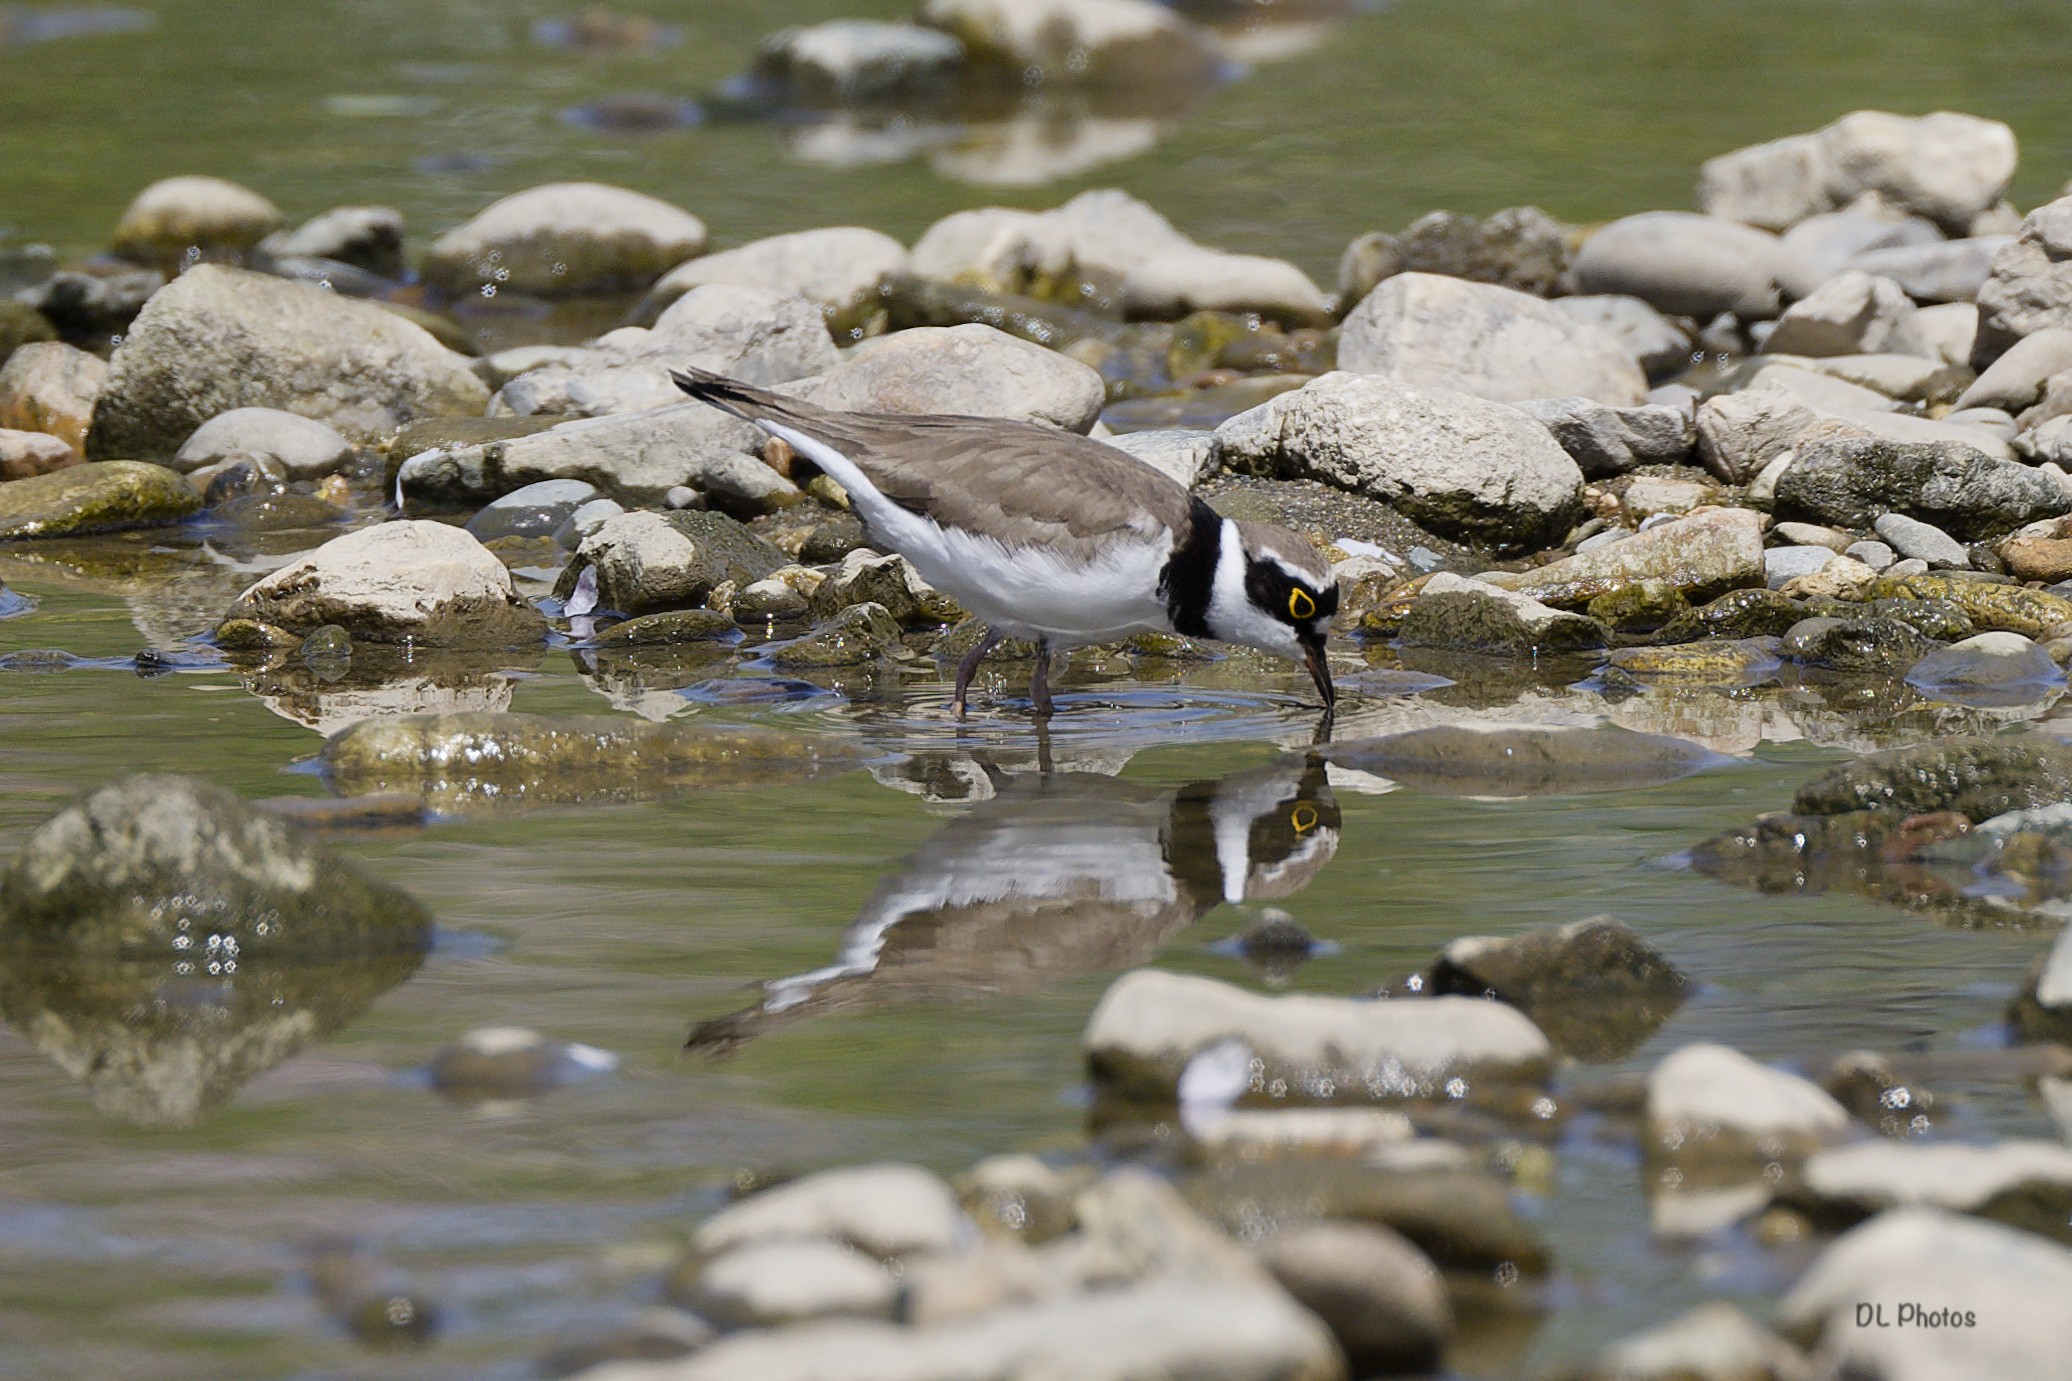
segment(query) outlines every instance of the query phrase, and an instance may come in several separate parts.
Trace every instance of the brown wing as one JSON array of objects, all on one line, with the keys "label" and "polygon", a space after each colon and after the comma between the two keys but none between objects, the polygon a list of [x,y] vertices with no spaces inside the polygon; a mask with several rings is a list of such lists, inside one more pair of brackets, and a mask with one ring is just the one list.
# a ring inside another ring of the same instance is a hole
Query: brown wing
[{"label": "brown wing", "polygon": [[991,533],[1010,546],[1037,545],[1089,551],[1117,534],[1151,535],[1161,529],[1185,536],[1193,503],[1185,490],[1159,472],[1116,449],[1092,439],[1027,422],[947,416],[898,417],[856,414],[828,414],[799,421],[800,428],[847,455],[888,499],[941,524]]},{"label": "brown wing", "polygon": [[956,416],[841,413],[692,367],[671,372],[684,393],[750,421],[771,420],[825,442],[852,460],[888,499],[944,525],[992,533],[1010,545],[1043,545],[1086,556],[1118,532],[1147,536],[1163,528],[1183,541],[1190,530],[1193,500],[1178,484],[1119,450],[1083,436],[1026,422]]}]

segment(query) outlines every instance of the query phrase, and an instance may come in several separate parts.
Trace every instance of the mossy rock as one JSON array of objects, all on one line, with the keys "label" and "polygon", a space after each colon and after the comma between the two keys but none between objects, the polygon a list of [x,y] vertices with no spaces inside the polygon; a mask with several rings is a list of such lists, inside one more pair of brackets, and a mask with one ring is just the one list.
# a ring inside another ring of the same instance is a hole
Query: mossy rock
[{"label": "mossy rock", "polygon": [[71,466],[48,474],[0,483],[0,540],[64,537],[168,524],[190,517],[203,507],[203,496],[180,474],[164,466],[128,461],[108,461]]}]

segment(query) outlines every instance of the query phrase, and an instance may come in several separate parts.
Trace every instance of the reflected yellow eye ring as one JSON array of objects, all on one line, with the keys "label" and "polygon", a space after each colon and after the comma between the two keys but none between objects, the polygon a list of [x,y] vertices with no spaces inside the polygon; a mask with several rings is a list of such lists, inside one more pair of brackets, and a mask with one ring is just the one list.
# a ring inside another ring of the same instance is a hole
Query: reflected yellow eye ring
[{"label": "reflected yellow eye ring", "polygon": [[1298,588],[1290,591],[1288,609],[1291,616],[1298,621],[1308,620],[1316,614],[1317,608],[1315,601],[1306,591]]},{"label": "reflected yellow eye ring", "polygon": [[1313,806],[1305,803],[1296,806],[1291,813],[1290,822],[1296,833],[1303,834],[1315,827],[1319,821],[1319,814]]}]

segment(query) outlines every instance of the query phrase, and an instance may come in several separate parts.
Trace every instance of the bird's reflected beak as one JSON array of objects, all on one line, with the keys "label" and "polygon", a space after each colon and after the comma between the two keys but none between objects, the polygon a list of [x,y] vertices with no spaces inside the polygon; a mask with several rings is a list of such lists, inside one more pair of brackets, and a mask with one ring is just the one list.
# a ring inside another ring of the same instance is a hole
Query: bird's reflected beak
[{"label": "bird's reflected beak", "polygon": [[1304,640],[1303,647],[1305,664],[1314,681],[1326,710],[1332,709],[1335,704],[1335,693],[1322,639]]}]

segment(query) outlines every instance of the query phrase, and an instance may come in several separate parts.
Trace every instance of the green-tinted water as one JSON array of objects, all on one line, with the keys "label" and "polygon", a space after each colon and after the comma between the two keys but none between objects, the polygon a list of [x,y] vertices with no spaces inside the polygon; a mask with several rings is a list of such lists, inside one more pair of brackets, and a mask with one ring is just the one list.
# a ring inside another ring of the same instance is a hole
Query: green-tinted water
[{"label": "green-tinted water", "polygon": [[[44,1058],[32,1029],[0,1029],[0,1377],[518,1376],[539,1352],[654,1298],[670,1243],[740,1170],[893,1157],[956,1171],[987,1152],[1078,1148],[1085,1118],[1078,1034],[1114,967],[1157,951],[1169,966],[1256,984],[1247,965],[1212,949],[1244,915],[1226,904],[1127,944],[1109,928],[1012,967],[976,960],[767,1024],[719,1063],[680,1049],[693,1024],[751,1006],[763,981],[823,968],[881,887],[1002,841],[998,803],[937,804],[859,771],[826,783],[699,795],[652,805],[474,818],[342,846],[437,914],[441,946],[334,1038],[293,1055],[191,1128],[136,1127],[96,1112],[79,1077]],[[1125,185],[1206,241],[1291,257],[1324,278],[1349,237],[1442,206],[1477,212],[1529,201],[1574,220],[1684,203],[1702,157],[1866,106],[1961,109],[2010,121],[2025,150],[2019,204],[2052,194],[2072,164],[2063,81],[2072,14],[2049,3],[1408,3],[1346,15],[1317,48],[1210,94],[1145,152],[1043,188],[983,189],[941,175],[925,157],[859,170],[788,157],[783,131],[735,123],[632,137],[569,124],[560,112],[617,92],[699,97],[746,63],[756,36],[781,22],[904,12],[898,0],[648,6],[685,37],[652,53],[581,55],[531,39],[553,4],[162,2],[150,30],[0,49],[0,226],[76,253],[95,249],[132,193],[160,174],[207,170],[258,186],[296,217],[342,202],[395,203],[427,235],[517,187],[576,176],[625,183],[698,210],[723,244],[805,226],[859,221],[909,238],[943,212],[997,200],[1047,206],[1084,185]],[[1615,912],[1704,985],[1663,1031],[1619,1064],[1570,1076],[1594,1084],[1700,1038],[1813,1068],[1842,1049],[1981,1046],[2042,937],[2019,929],[1959,930],[1849,895],[1765,896],[1652,863],[1787,801],[1817,766],[1865,744],[1818,694],[1773,692],[1614,704],[1552,681],[1351,706],[1340,736],[1453,715],[1594,716],[1702,737],[1740,755],[1733,765],[1644,791],[1506,802],[1337,790],[1337,853],[1284,906],[1338,950],[1298,970],[1303,990],[1358,992],[1425,962],[1445,940]],[[143,679],[118,660],[196,635],[251,576],[178,552],[120,573],[14,560],[0,574],[40,606],[0,625],[0,654],[47,647],[110,664],[0,674],[0,855],[74,795],[130,770],[194,771],[251,797],[322,790],[292,769],[321,743],[310,723],[382,708],[304,684],[262,696],[224,667]],[[1770,1297],[1792,1263],[1723,1241],[1696,1248],[1653,1243],[1631,1139],[1584,1118],[1561,1132],[1553,1188],[1528,1200],[1559,1261],[1543,1327],[1462,1359],[1478,1375],[1528,1374],[1711,1295]],[[1306,740],[1299,679],[1210,667],[1140,688],[1126,669],[1081,674],[1056,746],[1063,766],[1126,768],[1057,784],[1053,808],[1104,832]],[[612,703],[765,720],[902,754],[990,744],[1011,767],[1034,758],[1026,721],[1011,714],[960,738],[934,668],[829,682],[843,696],[721,712],[673,695],[732,663],[603,684],[558,651],[472,675],[470,704],[586,713]],[[513,1110],[456,1108],[411,1078],[436,1048],[480,1024],[521,1024],[618,1053],[622,1070]],[[445,1312],[441,1340],[425,1354],[371,1357],[321,1311],[304,1275],[316,1244],[358,1240],[410,1275]],[[2016,1081],[1948,1077],[1958,1130],[2053,1135]],[[1981,718],[1922,709],[1903,722],[1914,737]],[[1156,852],[1114,870],[1125,881],[1170,865]]]}]

